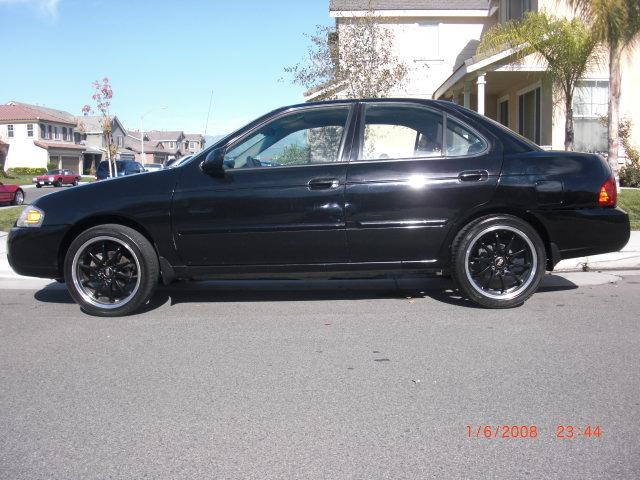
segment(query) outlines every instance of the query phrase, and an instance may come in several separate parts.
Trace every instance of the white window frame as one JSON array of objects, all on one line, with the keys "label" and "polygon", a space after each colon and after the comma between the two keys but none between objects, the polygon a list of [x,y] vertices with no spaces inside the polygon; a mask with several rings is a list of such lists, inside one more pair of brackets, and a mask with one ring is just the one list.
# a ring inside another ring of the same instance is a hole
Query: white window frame
[{"label": "white window frame", "polygon": [[10,138],[15,138],[15,132],[14,125],[12,124],[8,124],[7,127],[7,137]]},{"label": "white window frame", "polygon": [[32,138],[34,137],[34,124],[27,124],[27,137]]},{"label": "white window frame", "polygon": [[507,94],[497,99],[496,108],[497,106],[496,115],[497,121],[508,128],[510,128],[511,120],[513,119],[509,118],[508,119],[507,125],[506,125],[502,123],[501,112],[501,107],[500,109],[501,104],[506,102],[508,103],[508,107],[507,108],[509,114],[510,112],[510,107],[509,103],[511,99],[509,94]]}]

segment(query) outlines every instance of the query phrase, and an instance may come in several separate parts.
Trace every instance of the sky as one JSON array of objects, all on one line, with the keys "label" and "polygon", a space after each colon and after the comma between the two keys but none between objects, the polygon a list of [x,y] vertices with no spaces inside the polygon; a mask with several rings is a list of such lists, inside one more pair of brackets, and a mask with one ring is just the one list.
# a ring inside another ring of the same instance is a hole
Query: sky
[{"label": "sky", "polygon": [[111,110],[129,130],[140,128],[140,117],[144,114],[144,129],[182,130],[191,133],[204,133],[211,92],[213,99],[207,135],[224,134],[275,108],[302,101],[303,88],[292,84],[284,69],[303,59],[309,45],[303,34],[313,32],[318,24],[331,25],[327,0],[103,0],[0,0],[0,43],[2,47],[0,75],[0,104],[13,100],[56,108],[80,115],[83,105],[92,103],[92,81],[109,77],[114,93]]}]

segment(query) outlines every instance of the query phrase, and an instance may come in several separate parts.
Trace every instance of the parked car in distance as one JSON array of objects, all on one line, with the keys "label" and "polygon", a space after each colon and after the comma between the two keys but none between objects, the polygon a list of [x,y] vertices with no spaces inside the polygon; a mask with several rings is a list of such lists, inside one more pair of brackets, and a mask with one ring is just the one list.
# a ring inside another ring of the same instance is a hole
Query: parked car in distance
[{"label": "parked car in distance", "polygon": [[560,151],[545,151],[494,121],[450,102],[412,99],[381,99],[373,100],[343,100],[298,105],[273,111],[221,140],[180,167],[91,185],[40,198],[25,210],[8,236],[8,260],[18,274],[64,280],[73,299],[90,315],[115,316],[133,313],[149,301],[160,278],[166,284],[182,279],[350,277],[408,274],[450,274],[461,295],[486,308],[507,308],[521,305],[536,291],[544,275],[562,259],[618,251],[630,237],[629,215],[617,207],[616,183],[610,167],[599,155]]},{"label": "parked car in distance", "polygon": [[[145,170],[141,164],[135,161],[129,160],[117,160],[115,163],[116,172],[112,172],[114,177],[120,177],[134,174],[143,173]],[[98,166],[96,173],[96,180],[102,180],[110,178],[108,161],[101,161]],[[112,170],[114,167],[113,162],[112,164]]]},{"label": "parked car in distance", "polygon": [[157,163],[154,163],[150,164],[146,164],[143,166],[145,171],[149,172],[154,171],[162,170],[164,168],[162,164]]},{"label": "parked car in distance", "polygon": [[24,202],[24,192],[19,186],[10,184],[6,185],[0,182],[0,204],[4,205],[8,204],[17,205],[22,205]]},{"label": "parked car in distance", "polygon": [[194,156],[192,155],[186,155],[179,158],[175,158],[167,161],[165,165],[165,168],[174,168],[183,164],[188,160]]},{"label": "parked car in distance", "polygon": [[46,185],[50,185],[54,187],[60,187],[64,185],[72,185],[77,186],[81,178],[81,176],[68,169],[58,169],[54,170],[50,170],[45,174],[33,178],[32,182],[39,188]]}]

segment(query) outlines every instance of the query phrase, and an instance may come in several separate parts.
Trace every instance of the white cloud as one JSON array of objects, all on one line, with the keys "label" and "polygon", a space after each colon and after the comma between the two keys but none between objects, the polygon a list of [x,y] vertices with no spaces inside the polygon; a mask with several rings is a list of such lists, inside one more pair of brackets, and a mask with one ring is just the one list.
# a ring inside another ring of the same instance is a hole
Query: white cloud
[{"label": "white cloud", "polygon": [[40,15],[52,19],[56,19],[58,14],[58,8],[59,0],[0,0],[0,5],[23,5],[33,10]]}]

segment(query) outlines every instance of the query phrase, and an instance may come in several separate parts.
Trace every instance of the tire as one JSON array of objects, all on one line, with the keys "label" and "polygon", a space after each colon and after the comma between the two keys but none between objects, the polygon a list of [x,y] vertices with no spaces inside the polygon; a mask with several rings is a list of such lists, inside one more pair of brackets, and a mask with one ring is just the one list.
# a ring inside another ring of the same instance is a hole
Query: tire
[{"label": "tire", "polygon": [[537,231],[529,224],[517,217],[509,215],[491,215],[477,219],[462,229],[457,235],[452,245],[451,256],[451,274],[462,295],[484,308],[510,308],[522,305],[537,289],[545,273],[546,265],[546,253],[544,243]]},{"label": "tire", "polygon": [[74,187],[79,185],[77,184],[79,183],[77,179],[75,181],[74,179],[73,185]]},{"label": "tire", "polygon": [[23,205],[24,201],[24,194],[23,190],[19,189],[17,190],[16,190],[13,202],[12,201],[13,205]]},{"label": "tire", "polygon": [[42,186],[43,185],[37,184],[36,183],[36,188],[41,188]]},{"label": "tire", "polygon": [[62,180],[60,179],[56,181],[53,184],[54,188],[57,188],[62,186]]},{"label": "tire", "polygon": [[85,313],[96,316],[107,317],[125,316],[133,313],[147,303],[152,296],[159,279],[159,263],[157,255],[151,243],[139,232],[128,227],[116,224],[106,224],[91,228],[81,233],[71,244],[66,254],[64,264],[64,276],[67,287],[71,295]]}]

